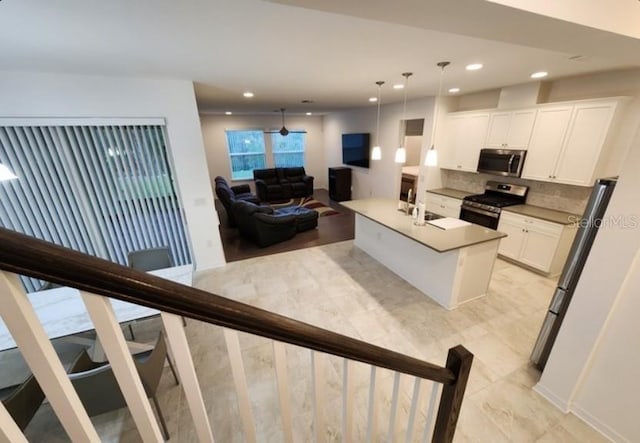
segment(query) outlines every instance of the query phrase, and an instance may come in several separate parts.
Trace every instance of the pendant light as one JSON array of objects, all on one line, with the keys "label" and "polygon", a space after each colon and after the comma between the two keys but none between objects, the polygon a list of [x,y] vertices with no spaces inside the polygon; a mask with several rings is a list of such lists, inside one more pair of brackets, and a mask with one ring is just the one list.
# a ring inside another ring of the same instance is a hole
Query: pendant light
[{"label": "pendant light", "polygon": [[0,181],[6,181],[16,179],[18,178],[6,165],[2,164],[0,164]]},{"label": "pendant light", "polygon": [[424,163],[425,166],[437,166],[438,162],[438,154],[435,148],[435,138],[437,130],[437,125],[439,110],[439,100],[442,95],[442,91],[444,70],[446,66],[447,66],[451,63],[447,61],[443,61],[436,64],[441,68],[438,96],[436,97],[436,101],[434,109],[434,117],[433,134],[432,138],[433,142],[431,148],[427,152]]},{"label": "pendant light", "polygon": [[413,74],[410,72],[405,72],[401,74],[405,79],[404,95],[403,116],[402,120],[403,124],[402,128],[401,135],[400,147],[396,151],[395,158],[395,162],[403,164],[406,162],[406,149],[404,145],[404,128],[406,128],[406,107],[407,97],[408,83],[409,77]]},{"label": "pendant light", "polygon": [[377,81],[375,85],[378,85],[377,110],[376,136],[376,145],[372,148],[371,157],[372,160],[381,160],[382,157],[381,152],[381,148],[379,143],[380,123],[380,118],[381,96],[381,87],[386,82],[382,81]]}]

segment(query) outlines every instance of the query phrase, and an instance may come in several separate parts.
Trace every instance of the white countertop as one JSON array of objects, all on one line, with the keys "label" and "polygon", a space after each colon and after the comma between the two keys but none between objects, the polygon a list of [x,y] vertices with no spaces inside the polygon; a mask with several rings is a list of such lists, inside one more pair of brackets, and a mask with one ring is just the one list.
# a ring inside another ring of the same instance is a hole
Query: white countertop
[{"label": "white countertop", "polygon": [[474,224],[453,229],[445,230],[427,224],[423,226],[416,226],[413,219],[397,209],[397,200],[389,199],[364,199],[341,202],[341,204],[357,213],[393,230],[438,252],[444,252],[506,237],[506,234]]}]

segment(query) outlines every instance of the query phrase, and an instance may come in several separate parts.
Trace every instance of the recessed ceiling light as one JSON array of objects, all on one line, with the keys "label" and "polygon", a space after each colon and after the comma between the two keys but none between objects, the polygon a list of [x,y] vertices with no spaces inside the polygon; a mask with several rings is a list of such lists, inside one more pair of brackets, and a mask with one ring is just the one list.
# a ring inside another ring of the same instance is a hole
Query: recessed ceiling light
[{"label": "recessed ceiling light", "polygon": [[473,71],[478,70],[483,68],[483,65],[479,63],[472,63],[474,64],[470,64],[465,67],[466,70]]},{"label": "recessed ceiling light", "polygon": [[232,112],[231,111],[227,111],[226,110],[225,115],[232,115]]},{"label": "recessed ceiling light", "polygon": [[371,97],[367,100],[370,102],[377,102],[378,98],[377,100],[377,97]]},{"label": "recessed ceiling light", "polygon": [[404,88],[404,84],[394,84],[393,87],[393,89],[402,89]]},{"label": "recessed ceiling light", "polygon": [[307,112],[306,114],[307,116],[311,116],[312,114],[312,112]]},{"label": "recessed ceiling light", "polygon": [[451,88],[447,91],[450,93],[456,93],[460,92],[460,88],[454,87],[455,88]]},{"label": "recessed ceiling light", "polygon": [[530,77],[534,79],[543,78],[547,76],[548,74],[548,72],[544,71],[539,71],[539,72],[532,73]]},{"label": "recessed ceiling light", "polygon": [[250,92],[251,91],[247,91],[243,93],[243,96],[246,98],[250,98],[254,97],[254,93]]}]

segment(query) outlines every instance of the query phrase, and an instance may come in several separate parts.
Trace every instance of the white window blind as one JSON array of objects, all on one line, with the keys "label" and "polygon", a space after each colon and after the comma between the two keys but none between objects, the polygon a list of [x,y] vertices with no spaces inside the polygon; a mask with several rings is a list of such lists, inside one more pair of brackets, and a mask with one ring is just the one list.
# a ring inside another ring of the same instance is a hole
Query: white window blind
[{"label": "white window blind", "polygon": [[[191,260],[180,205],[176,195],[167,158],[164,126],[156,124],[115,124],[71,125],[65,124],[45,125],[38,121],[38,125],[0,126],[0,163],[9,167],[19,178],[0,183],[0,225],[4,227],[126,265],[129,251],[154,247],[169,246],[176,265],[189,264]],[[39,282],[25,278],[25,285],[29,291],[39,289]]]}]

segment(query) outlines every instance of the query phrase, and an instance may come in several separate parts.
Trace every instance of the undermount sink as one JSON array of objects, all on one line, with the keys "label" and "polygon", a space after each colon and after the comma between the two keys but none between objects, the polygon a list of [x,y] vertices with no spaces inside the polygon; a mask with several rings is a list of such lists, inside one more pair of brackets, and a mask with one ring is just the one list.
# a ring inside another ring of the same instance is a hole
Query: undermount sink
[{"label": "undermount sink", "polygon": [[444,218],[444,216],[430,212],[425,212],[425,221],[437,220],[438,219]]}]

